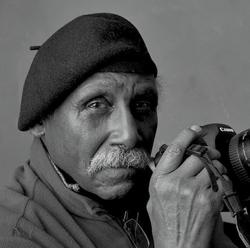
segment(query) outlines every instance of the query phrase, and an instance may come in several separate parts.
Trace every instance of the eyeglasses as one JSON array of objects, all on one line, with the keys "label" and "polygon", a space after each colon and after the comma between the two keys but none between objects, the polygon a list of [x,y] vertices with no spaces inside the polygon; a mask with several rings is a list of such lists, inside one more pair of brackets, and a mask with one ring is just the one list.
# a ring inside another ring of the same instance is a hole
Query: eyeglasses
[{"label": "eyeglasses", "polygon": [[150,242],[145,232],[138,222],[139,221],[132,218],[125,221],[123,227],[132,242],[136,248],[149,248],[150,246]]}]

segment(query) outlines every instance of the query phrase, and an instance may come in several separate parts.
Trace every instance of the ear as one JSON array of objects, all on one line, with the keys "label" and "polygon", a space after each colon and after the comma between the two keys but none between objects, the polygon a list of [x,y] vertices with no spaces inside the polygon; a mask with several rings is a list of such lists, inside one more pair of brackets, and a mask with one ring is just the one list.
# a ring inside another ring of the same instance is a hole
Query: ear
[{"label": "ear", "polygon": [[35,137],[39,138],[43,136],[45,133],[45,129],[44,122],[41,122],[37,124],[32,128],[30,129],[30,133]]}]

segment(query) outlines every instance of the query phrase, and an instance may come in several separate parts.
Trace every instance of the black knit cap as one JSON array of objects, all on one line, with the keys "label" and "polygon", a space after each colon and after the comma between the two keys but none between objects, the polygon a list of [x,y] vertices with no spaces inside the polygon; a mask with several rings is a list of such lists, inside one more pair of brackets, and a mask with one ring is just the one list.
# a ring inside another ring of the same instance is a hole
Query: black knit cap
[{"label": "black knit cap", "polygon": [[107,13],[99,13],[80,16],[64,26],[51,36],[39,49],[33,61],[24,84],[18,126],[19,130],[25,131],[32,127],[56,109],[74,89],[90,76],[97,72],[122,72],[144,74],[153,74],[156,78],[157,74],[157,69],[155,64],[152,60],[144,42],[138,31],[129,21],[118,15]]}]

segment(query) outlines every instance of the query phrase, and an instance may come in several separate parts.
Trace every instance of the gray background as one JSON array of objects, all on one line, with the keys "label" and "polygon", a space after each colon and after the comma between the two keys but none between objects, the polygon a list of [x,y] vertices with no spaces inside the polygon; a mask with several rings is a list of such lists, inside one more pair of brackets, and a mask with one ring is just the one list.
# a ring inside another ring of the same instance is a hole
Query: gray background
[{"label": "gray background", "polygon": [[127,18],[135,24],[143,36],[153,58],[157,63],[163,88],[161,96],[159,127],[155,143],[155,149],[162,143],[168,143],[181,129],[193,124],[202,124],[214,122],[220,122],[229,124],[238,132],[245,129],[250,128],[250,100],[249,96],[250,92],[250,0],[125,0],[0,0],[0,115],[1,120],[0,131],[0,184],[6,184],[14,168],[28,159],[31,137],[28,133],[22,133],[17,130],[16,126],[23,83],[34,55],[36,51],[29,51],[29,45],[41,45],[50,35],[67,22],[79,15],[94,12],[114,12]]}]

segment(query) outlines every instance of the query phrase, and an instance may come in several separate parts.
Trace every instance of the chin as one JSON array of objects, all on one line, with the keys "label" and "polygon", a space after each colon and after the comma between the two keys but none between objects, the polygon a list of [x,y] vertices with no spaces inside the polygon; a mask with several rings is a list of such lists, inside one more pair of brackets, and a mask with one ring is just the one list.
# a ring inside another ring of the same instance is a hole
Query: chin
[{"label": "chin", "polygon": [[149,179],[151,174],[148,173],[149,170],[126,169],[121,168],[119,169],[106,169],[99,172],[92,178],[91,184],[91,188],[87,189],[88,190],[96,195],[100,198],[104,200],[117,200],[125,198],[129,198],[133,195],[136,195],[136,198],[141,197],[141,192],[147,192]]},{"label": "chin", "polygon": [[103,186],[97,189],[96,195],[97,195],[104,200],[110,200],[121,199],[127,196],[132,189],[133,189],[134,183],[130,182],[123,182],[117,185],[107,186]]}]

